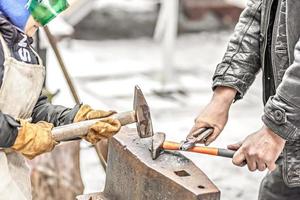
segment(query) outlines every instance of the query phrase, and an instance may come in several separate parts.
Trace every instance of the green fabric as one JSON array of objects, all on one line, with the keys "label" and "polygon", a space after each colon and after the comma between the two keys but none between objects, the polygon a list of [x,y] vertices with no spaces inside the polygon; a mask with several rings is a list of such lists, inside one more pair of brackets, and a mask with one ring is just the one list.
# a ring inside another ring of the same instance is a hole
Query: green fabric
[{"label": "green fabric", "polygon": [[28,8],[32,15],[34,19],[42,25],[44,26],[57,16],[59,14],[63,11],[67,9],[69,5],[67,1],[68,0],[30,0],[28,3]]}]

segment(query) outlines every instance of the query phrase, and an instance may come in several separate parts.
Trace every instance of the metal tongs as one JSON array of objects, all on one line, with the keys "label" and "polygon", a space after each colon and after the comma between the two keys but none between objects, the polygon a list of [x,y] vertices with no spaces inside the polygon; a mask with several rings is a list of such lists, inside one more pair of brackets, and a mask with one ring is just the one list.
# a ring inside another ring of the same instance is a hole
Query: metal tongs
[{"label": "metal tongs", "polygon": [[181,142],[180,149],[180,150],[185,151],[186,151],[195,146],[195,144],[205,140],[212,134],[214,129],[212,128],[200,128],[200,129],[193,133],[191,137],[188,137],[185,141]]}]

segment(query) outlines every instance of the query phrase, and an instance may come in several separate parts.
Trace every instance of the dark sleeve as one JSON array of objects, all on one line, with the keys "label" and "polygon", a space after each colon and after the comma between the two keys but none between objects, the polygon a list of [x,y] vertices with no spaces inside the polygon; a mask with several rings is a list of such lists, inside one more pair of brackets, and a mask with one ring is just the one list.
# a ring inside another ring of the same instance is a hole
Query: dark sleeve
[{"label": "dark sleeve", "polygon": [[32,119],[34,123],[38,122],[39,121],[45,121],[51,123],[53,123],[55,127],[72,123],[81,105],[77,105],[73,108],[67,108],[63,106],[57,105],[52,105],[48,100],[46,96],[40,96],[40,97],[33,111],[32,115]]},{"label": "dark sleeve", "polygon": [[238,92],[235,100],[241,99],[244,95],[250,86],[254,81],[256,75],[261,67],[260,58],[260,30],[261,14],[261,10],[262,0],[249,0],[246,8],[242,13],[233,35],[229,43],[223,59],[221,63],[217,67],[215,73],[213,77],[213,90],[218,86],[226,86],[231,87],[237,90]]},{"label": "dark sleeve", "polygon": [[[1,112],[0,113],[0,148],[7,148],[11,147],[14,143],[16,139],[18,132],[18,127],[20,127],[20,124],[12,117]],[[11,44],[17,33],[14,28],[13,29],[11,25],[5,18],[5,17],[0,14],[0,31],[5,40],[10,44]],[[2,46],[0,43],[0,86],[1,88],[4,69],[3,65],[4,61],[4,56]]]},{"label": "dark sleeve", "polygon": [[4,114],[0,112],[0,148],[8,148],[12,146],[13,146],[18,134],[18,127],[20,127],[20,125],[15,119],[8,115]]},{"label": "dark sleeve", "polygon": [[7,43],[8,46],[11,46],[17,43],[18,35],[19,34],[17,30],[2,14],[0,14],[0,32],[1,32],[3,37]]},{"label": "dark sleeve", "polygon": [[300,139],[300,39],[295,48],[295,59],[293,64],[286,71],[282,81],[278,88],[277,87],[276,95],[270,98],[265,106],[264,110],[264,114],[262,118],[263,122],[274,132],[283,138],[289,141],[298,140]]}]

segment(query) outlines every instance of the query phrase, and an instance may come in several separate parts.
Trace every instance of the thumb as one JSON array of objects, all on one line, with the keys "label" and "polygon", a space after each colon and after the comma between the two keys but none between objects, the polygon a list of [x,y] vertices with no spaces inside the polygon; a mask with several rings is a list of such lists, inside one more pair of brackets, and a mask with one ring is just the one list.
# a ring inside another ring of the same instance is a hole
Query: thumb
[{"label": "thumb", "polygon": [[237,166],[242,167],[246,164],[246,158],[244,154],[244,153],[239,150],[234,154],[233,160],[232,158],[232,163]]},{"label": "thumb", "polygon": [[238,142],[238,143],[228,145],[227,148],[231,150],[237,151],[242,145],[242,142]]}]

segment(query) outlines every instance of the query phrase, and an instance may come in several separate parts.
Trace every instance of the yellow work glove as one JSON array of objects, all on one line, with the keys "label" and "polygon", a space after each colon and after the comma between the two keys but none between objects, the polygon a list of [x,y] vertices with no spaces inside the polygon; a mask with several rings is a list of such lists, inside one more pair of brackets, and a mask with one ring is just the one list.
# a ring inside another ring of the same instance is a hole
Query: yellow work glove
[{"label": "yellow work glove", "polygon": [[88,120],[104,118],[108,117],[116,113],[115,111],[108,111],[96,110],[92,109],[89,105],[82,105],[76,115],[74,119],[74,122],[78,122]]},{"label": "yellow work glove", "polygon": [[14,144],[12,147],[12,149],[23,154],[23,155],[29,159],[32,159],[37,156],[44,153],[52,151],[56,144],[59,144],[52,138],[51,131],[54,125],[43,121],[36,123],[37,124],[30,123],[24,120],[20,120],[21,124],[21,127],[18,132],[18,135]]},{"label": "yellow work glove", "polygon": [[101,140],[102,139],[106,139],[111,137],[117,133],[118,133],[121,127],[120,121],[112,118],[105,118],[100,121],[96,123],[90,127],[87,136],[84,137],[85,140],[93,144],[95,144]]},{"label": "yellow work glove", "polygon": [[101,120],[90,127],[87,136],[83,137],[85,140],[93,144],[95,144],[101,140],[102,139],[106,139],[111,137],[117,133],[120,129],[121,127],[121,123],[116,119],[109,117],[116,113],[115,111],[110,111],[94,110],[88,105],[83,105],[79,110],[76,115],[74,119],[74,122],[78,122],[88,120],[97,119],[101,119]]}]

